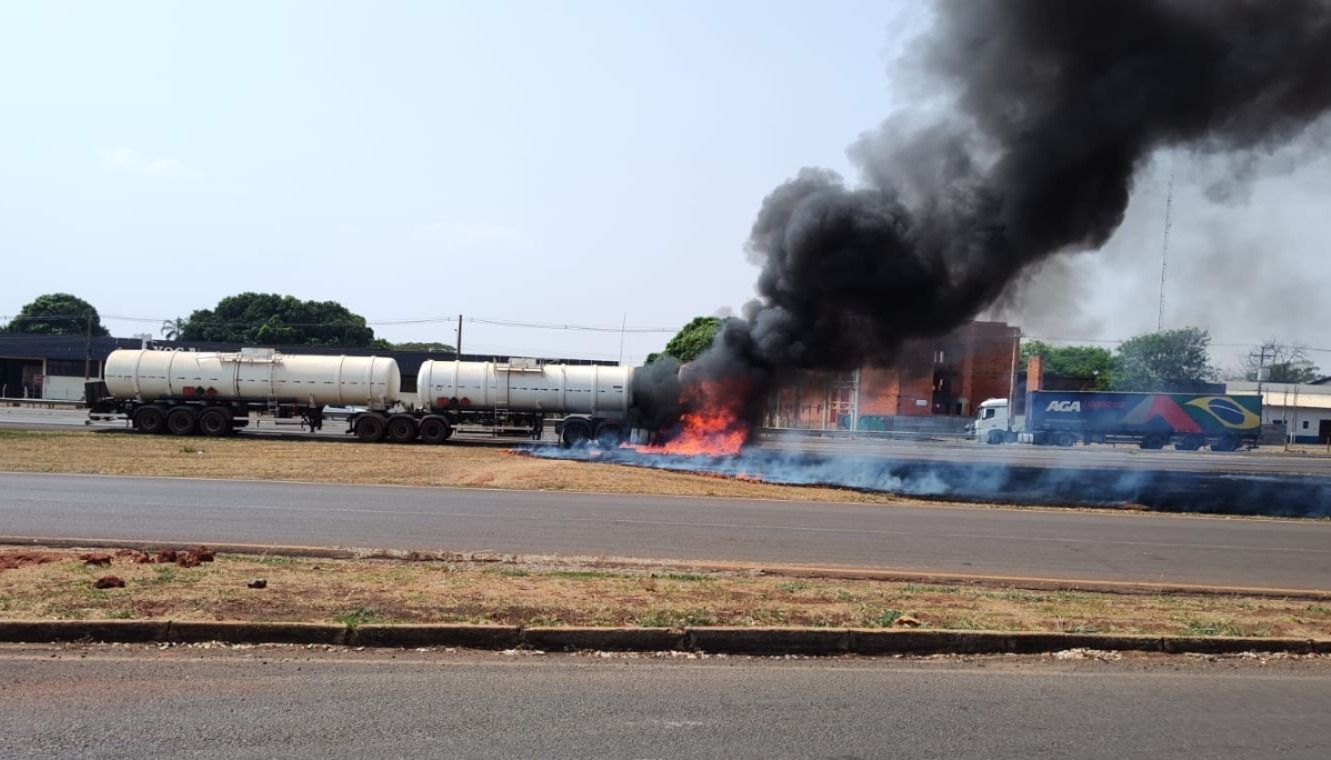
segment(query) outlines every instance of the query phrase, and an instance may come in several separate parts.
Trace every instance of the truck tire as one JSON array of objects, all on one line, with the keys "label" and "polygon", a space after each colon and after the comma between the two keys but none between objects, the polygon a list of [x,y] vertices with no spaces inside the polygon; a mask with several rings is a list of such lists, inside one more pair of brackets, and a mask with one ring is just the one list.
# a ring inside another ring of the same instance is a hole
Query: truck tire
[{"label": "truck tire", "polygon": [[375,413],[367,413],[358,417],[354,424],[354,432],[357,438],[364,442],[379,442],[385,438],[387,425],[383,415]]},{"label": "truck tire", "polygon": [[990,430],[987,434],[985,441],[987,444],[994,445],[998,445],[1004,443],[1005,439],[1004,431],[1000,430]]},{"label": "truck tire", "polygon": [[437,415],[425,416],[420,422],[418,433],[422,442],[429,444],[442,444],[452,435],[452,426],[445,417]]},{"label": "truck tire", "polygon": [[565,446],[575,446],[584,445],[592,438],[590,426],[587,422],[583,420],[576,419],[566,421],[562,427],[561,440]]},{"label": "truck tire", "polygon": [[388,420],[386,430],[387,439],[395,443],[409,443],[416,439],[418,432],[417,422],[410,416],[405,414],[392,415]]},{"label": "truck tire", "polygon": [[193,408],[186,406],[177,406],[168,411],[166,415],[166,426],[170,433],[182,436],[195,434],[198,429],[198,415]]},{"label": "truck tire", "polygon": [[1205,437],[1194,435],[1188,435],[1174,443],[1175,450],[1180,451],[1198,451],[1205,443]]},{"label": "truck tire", "polygon": [[622,442],[623,436],[621,427],[617,423],[603,422],[597,428],[595,434],[595,442],[600,448],[607,449],[617,448]]},{"label": "truck tire", "polygon": [[219,407],[212,407],[204,410],[198,417],[198,429],[203,435],[218,437],[229,435],[232,430],[232,415],[229,410]]},{"label": "truck tire", "polygon": [[1143,436],[1139,443],[1140,449],[1157,450],[1162,449],[1168,441],[1168,436],[1161,433],[1148,433]]},{"label": "truck tire", "polygon": [[1240,441],[1236,436],[1230,435],[1224,435],[1212,442],[1211,447],[1212,451],[1219,452],[1232,452],[1237,450],[1240,445]]},{"label": "truck tire", "polygon": [[1053,438],[1053,443],[1058,446],[1063,447],[1071,447],[1075,445],[1076,441],[1076,437],[1072,432],[1063,431],[1055,434]]},{"label": "truck tire", "polygon": [[133,412],[131,420],[134,428],[142,432],[152,434],[158,434],[165,431],[165,414],[158,406],[141,406]]}]

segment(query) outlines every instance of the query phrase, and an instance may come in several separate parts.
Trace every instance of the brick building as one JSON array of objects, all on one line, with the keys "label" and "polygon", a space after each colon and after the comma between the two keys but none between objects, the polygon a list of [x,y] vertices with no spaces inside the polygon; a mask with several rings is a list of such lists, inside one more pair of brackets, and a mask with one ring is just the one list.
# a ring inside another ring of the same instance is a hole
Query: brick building
[{"label": "brick building", "polygon": [[847,372],[803,371],[791,383],[778,390],[769,401],[764,423],[767,427],[838,430],[888,430],[899,428],[906,418],[939,417],[970,418],[976,405],[988,398],[1008,398],[1012,390],[1019,348],[1020,330],[1005,323],[972,321],[946,336],[907,343],[893,367],[867,367]]}]

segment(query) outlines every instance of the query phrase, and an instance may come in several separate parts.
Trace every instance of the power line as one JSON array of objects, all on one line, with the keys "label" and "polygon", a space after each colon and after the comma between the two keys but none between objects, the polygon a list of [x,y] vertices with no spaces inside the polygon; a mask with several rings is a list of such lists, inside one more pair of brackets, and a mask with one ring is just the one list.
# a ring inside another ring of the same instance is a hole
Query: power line
[{"label": "power line", "polygon": [[[586,325],[566,323],[553,323],[498,319],[479,317],[464,317],[465,322],[484,325],[538,329],[587,332],[648,334],[653,333],[672,334],[678,331],[679,327],[612,326]],[[272,324],[289,327],[396,326],[422,324],[454,324],[456,316],[401,319],[353,321],[303,322],[277,322]],[[265,321],[193,320],[186,320],[187,324],[206,326],[230,326],[237,327],[262,326],[270,323]],[[110,314],[103,314],[101,319],[144,323],[159,324],[174,322],[174,318],[166,319]],[[39,317],[15,317],[9,321],[34,321],[85,320],[85,315],[51,315]]]}]

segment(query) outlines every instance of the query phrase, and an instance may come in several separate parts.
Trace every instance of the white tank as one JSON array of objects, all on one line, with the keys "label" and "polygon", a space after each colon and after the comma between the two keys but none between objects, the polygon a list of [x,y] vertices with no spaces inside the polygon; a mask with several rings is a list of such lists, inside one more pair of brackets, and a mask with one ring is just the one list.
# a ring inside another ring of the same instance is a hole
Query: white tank
[{"label": "white tank", "polygon": [[244,349],[236,353],[141,350],[115,350],[106,359],[104,379],[112,397],[150,401],[165,398],[211,398],[223,400],[295,402],[311,406],[365,406],[377,409],[389,408],[400,399],[401,374],[393,358],[328,355],[280,354],[270,349]]},{"label": "white tank", "polygon": [[631,382],[632,368],[616,366],[548,364],[540,367],[534,361],[514,359],[508,364],[459,361],[424,361],[417,376],[418,404],[425,410],[445,410],[451,398],[457,398],[459,410],[491,410],[497,408],[525,412],[541,411],[568,414],[584,414],[615,419],[624,419],[631,404]]}]

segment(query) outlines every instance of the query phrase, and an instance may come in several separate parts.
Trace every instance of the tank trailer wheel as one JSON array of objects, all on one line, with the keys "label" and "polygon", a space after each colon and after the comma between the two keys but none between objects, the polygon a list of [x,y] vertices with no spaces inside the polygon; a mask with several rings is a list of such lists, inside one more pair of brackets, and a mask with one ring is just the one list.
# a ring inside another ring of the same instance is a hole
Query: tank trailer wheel
[{"label": "tank trailer wheel", "polygon": [[1064,447],[1071,447],[1075,445],[1076,441],[1076,437],[1073,433],[1064,431],[1055,434],[1053,441],[1057,446]]},{"label": "tank trailer wheel", "polygon": [[390,417],[388,421],[386,431],[388,439],[395,443],[408,443],[416,439],[418,431],[416,421],[409,415],[401,414]]},{"label": "tank trailer wheel", "polygon": [[192,435],[198,431],[198,417],[194,409],[186,406],[178,406],[168,411],[166,417],[166,428],[174,435]]},{"label": "tank trailer wheel", "polygon": [[198,421],[199,430],[205,435],[219,437],[228,435],[232,430],[232,416],[229,410],[218,407],[212,407],[204,410],[199,416]]},{"label": "tank trailer wheel", "polygon": [[612,449],[618,447],[623,440],[622,429],[618,424],[610,423],[603,423],[597,427],[595,435],[596,444],[601,448],[606,449]]},{"label": "tank trailer wheel", "polygon": [[165,414],[158,406],[143,406],[134,411],[131,419],[133,427],[145,433],[156,434],[164,432],[165,428]]},{"label": "tank trailer wheel", "polygon": [[386,421],[382,415],[374,413],[360,415],[354,424],[354,432],[357,438],[364,442],[379,442],[385,437],[387,430]]},{"label": "tank trailer wheel", "polygon": [[1237,450],[1240,445],[1240,441],[1236,436],[1230,435],[1224,435],[1211,444],[1212,451],[1219,452],[1232,452]]},{"label": "tank trailer wheel", "polygon": [[591,431],[589,426],[585,421],[579,420],[572,420],[564,423],[562,430],[561,440],[565,446],[573,447],[586,444],[591,438]]},{"label": "tank trailer wheel", "polygon": [[441,416],[431,415],[423,418],[419,424],[419,437],[425,444],[442,444],[452,435],[452,428],[447,419]]}]

